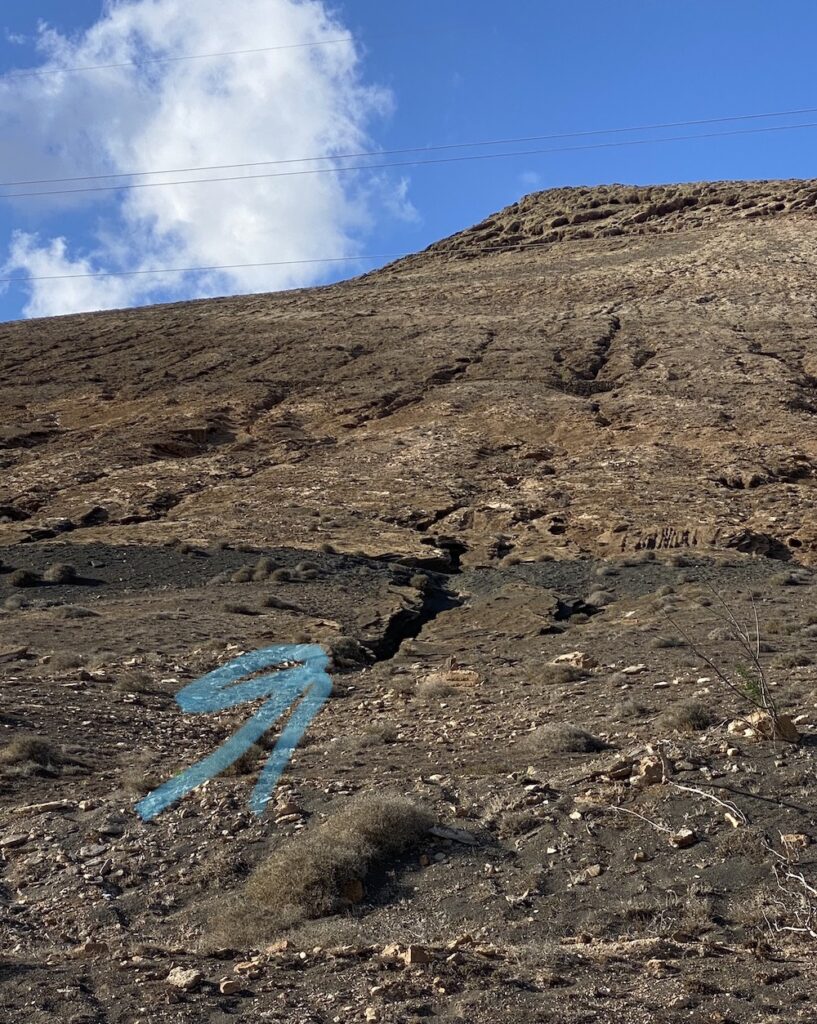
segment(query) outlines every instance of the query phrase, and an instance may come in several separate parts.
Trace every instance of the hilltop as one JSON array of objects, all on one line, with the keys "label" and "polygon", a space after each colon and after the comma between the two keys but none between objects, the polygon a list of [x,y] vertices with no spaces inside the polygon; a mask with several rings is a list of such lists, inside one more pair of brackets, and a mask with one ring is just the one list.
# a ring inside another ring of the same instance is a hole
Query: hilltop
[{"label": "hilltop", "polygon": [[[813,988],[816,690],[817,180],[557,189],[531,195],[467,230],[375,272],[333,286],[1,325],[0,522],[0,1011],[9,1022],[316,1021],[708,1022],[810,1021]],[[277,644],[318,645],[331,655],[332,694],[296,750],[265,816],[254,818],[247,800],[277,734],[150,822],[138,818],[135,801],[228,741],[260,705],[196,714],[175,703],[180,688],[240,655]],[[750,713],[769,694],[781,718],[776,739]]]}]

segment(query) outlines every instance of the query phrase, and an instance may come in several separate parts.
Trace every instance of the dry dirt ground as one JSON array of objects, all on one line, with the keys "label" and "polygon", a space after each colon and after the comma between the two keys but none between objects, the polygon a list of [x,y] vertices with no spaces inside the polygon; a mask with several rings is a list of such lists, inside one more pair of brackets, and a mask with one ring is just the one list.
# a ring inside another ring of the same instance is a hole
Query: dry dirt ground
[{"label": "dry dirt ground", "polygon": [[[812,1021],[817,907],[815,510],[817,337],[816,182],[567,189],[531,196],[474,228],[380,272],[330,288],[49,320],[0,327],[3,410],[0,441],[0,1019],[16,1022],[413,1022]],[[297,749],[263,818],[251,815],[247,799],[276,737],[148,823],[133,810],[139,797],[221,745],[257,708],[185,715],[173,698],[185,684],[247,650],[308,641],[332,652],[333,693]],[[751,710],[751,660],[732,643],[723,597],[740,622],[760,620],[760,657],[779,711],[795,719],[799,743],[745,736],[728,724]],[[741,692],[729,691],[714,669],[726,670]],[[715,662],[702,664],[684,636]]]}]

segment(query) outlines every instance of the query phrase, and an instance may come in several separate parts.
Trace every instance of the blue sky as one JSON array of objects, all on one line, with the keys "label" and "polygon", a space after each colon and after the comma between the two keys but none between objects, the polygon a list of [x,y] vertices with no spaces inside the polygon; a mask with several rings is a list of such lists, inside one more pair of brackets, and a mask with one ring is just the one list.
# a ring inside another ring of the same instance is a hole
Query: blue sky
[{"label": "blue sky", "polygon": [[[277,159],[326,151],[321,140],[332,137],[335,152],[423,146],[817,107],[813,68],[817,5],[803,0],[707,0],[573,0],[572,4],[542,0],[415,0],[400,4],[371,0],[308,4],[307,19],[298,0],[197,0],[125,0],[106,6],[98,0],[41,0],[37,5],[7,0],[0,15],[0,145],[3,181],[77,176],[92,173]],[[340,176],[333,185],[324,174],[240,184],[178,186],[132,193],[100,193],[69,199],[0,200],[0,265],[17,280],[0,293],[0,319],[230,292],[261,290],[336,279],[373,264],[300,264],[234,273],[134,279],[31,282],[28,276],[278,260],[414,251],[540,188],[617,181],[635,183],[815,176],[816,128],[796,131],[395,169]],[[9,70],[126,58],[212,51],[220,38],[230,50],[326,36],[322,17],[331,17],[328,35],[353,34],[357,56],[316,71],[308,47],[260,57],[229,57],[231,85],[219,80],[225,60],[154,65],[153,69],[8,79]],[[726,130],[817,120],[816,114],[722,127]],[[38,23],[46,22],[60,34],[44,44]],[[292,74],[280,80],[270,68],[287,65]],[[716,131],[719,125],[653,135]],[[568,145],[556,141],[513,148]]]}]

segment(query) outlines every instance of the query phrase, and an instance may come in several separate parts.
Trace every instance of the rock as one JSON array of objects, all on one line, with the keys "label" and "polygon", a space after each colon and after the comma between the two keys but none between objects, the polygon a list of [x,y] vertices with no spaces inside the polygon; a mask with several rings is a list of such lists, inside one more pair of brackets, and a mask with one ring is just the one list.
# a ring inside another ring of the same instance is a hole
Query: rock
[{"label": "rock", "polygon": [[756,731],[762,738],[780,740],[796,744],[800,739],[800,734],[791,717],[787,715],[777,715],[776,723],[767,712],[759,710],[749,715],[747,721],[750,727]]},{"label": "rock", "polygon": [[630,675],[638,674],[646,670],[646,665],[639,663],[640,664],[635,664],[625,667],[620,670],[621,674]]},{"label": "rock", "polygon": [[660,757],[654,756],[649,756],[641,759],[637,766],[637,774],[632,781],[637,784],[646,785],[661,784],[664,780],[664,767]]},{"label": "rock", "polygon": [[735,815],[730,812],[726,812],[724,816],[726,821],[731,824],[733,828],[738,828],[742,825],[742,821]]},{"label": "rock", "polygon": [[12,662],[25,658],[29,650],[27,646],[17,646],[12,648],[8,648],[0,650],[0,664]]},{"label": "rock", "polygon": [[226,977],[219,981],[219,992],[223,995],[235,995],[241,992],[243,987],[242,980]]},{"label": "rock", "polygon": [[429,830],[430,834],[436,837],[450,840],[464,845],[473,846],[478,845],[478,840],[469,832],[463,829],[441,826],[432,826]]},{"label": "rock", "polygon": [[410,945],[403,955],[403,959],[406,965],[423,965],[431,963],[434,960],[432,954],[422,946],[414,945]]},{"label": "rock", "polygon": [[672,846],[678,849],[684,849],[695,845],[698,841],[698,837],[694,830],[685,826],[670,836],[669,841]]},{"label": "rock", "polygon": [[203,974],[199,971],[195,969],[187,969],[180,967],[174,967],[169,973],[166,978],[166,983],[172,987],[184,991],[193,991],[203,980]]},{"label": "rock", "polygon": [[811,845],[811,838],[808,834],[800,833],[790,833],[786,834],[781,834],[780,838],[783,846],[789,849],[805,849]]},{"label": "rock", "polygon": [[0,839],[0,849],[5,850],[17,848],[28,842],[29,837],[27,833],[11,833]]},{"label": "rock", "polygon": [[73,955],[78,958],[83,957],[90,957],[107,955],[109,948],[105,942],[88,939],[84,944],[76,949]]},{"label": "rock", "polygon": [[778,740],[795,744],[799,743],[801,736],[791,717],[787,715],[778,715],[776,723],[768,712],[758,709],[743,719],[737,719],[729,722],[727,726],[727,733],[734,735],[739,735],[745,738],[753,738],[769,740]]},{"label": "rock", "polygon": [[573,651],[558,656],[553,659],[551,664],[565,664],[581,670],[589,670],[598,667],[598,662],[586,653],[579,651]]},{"label": "rock", "polygon": [[378,1019],[378,1013],[376,1009],[371,1006],[366,1006],[364,1013],[364,1017],[366,1021],[373,1022]]},{"label": "rock", "polygon": [[384,946],[379,955],[382,960],[396,960],[401,955],[399,944],[393,943]]}]

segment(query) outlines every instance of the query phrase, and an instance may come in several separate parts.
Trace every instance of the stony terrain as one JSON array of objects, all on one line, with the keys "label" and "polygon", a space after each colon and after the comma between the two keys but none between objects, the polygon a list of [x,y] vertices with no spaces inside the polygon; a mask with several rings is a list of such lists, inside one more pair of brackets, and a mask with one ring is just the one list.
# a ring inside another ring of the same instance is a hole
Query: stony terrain
[{"label": "stony terrain", "polygon": [[[0,326],[0,859],[0,1018],[15,1022],[293,1021],[737,1022],[813,1019],[813,943],[817,933],[816,683],[817,251],[817,181],[556,190],[530,196],[473,228],[374,274],[326,288]],[[255,708],[185,715],[173,699],[183,685],[245,651],[295,641],[319,643],[332,653],[334,692],[295,753],[265,817],[256,820],[246,801],[268,753],[264,746],[148,823],[133,811],[140,796],[224,743]],[[752,661],[734,642],[729,614],[760,629],[759,658],[778,711],[794,720],[797,744],[750,729]]]}]

